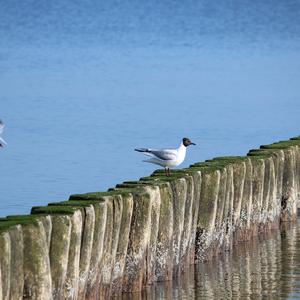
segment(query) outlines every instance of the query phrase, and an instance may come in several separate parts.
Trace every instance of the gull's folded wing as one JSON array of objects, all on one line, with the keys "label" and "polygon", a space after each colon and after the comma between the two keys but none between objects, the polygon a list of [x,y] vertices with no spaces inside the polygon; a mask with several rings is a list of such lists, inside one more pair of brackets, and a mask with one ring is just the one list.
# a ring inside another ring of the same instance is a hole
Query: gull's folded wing
[{"label": "gull's folded wing", "polygon": [[173,160],[177,158],[177,151],[175,150],[163,149],[161,150],[152,150],[149,152],[155,156],[155,157],[160,159],[163,160]]}]

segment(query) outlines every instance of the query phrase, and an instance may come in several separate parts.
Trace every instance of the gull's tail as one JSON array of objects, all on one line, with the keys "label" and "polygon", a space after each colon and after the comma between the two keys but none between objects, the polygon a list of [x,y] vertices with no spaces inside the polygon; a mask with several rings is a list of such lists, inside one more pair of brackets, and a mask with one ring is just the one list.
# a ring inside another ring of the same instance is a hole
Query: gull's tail
[{"label": "gull's tail", "polygon": [[0,137],[0,147],[3,147],[8,144]]},{"label": "gull's tail", "polygon": [[150,149],[144,148],[138,148],[133,150],[135,150],[135,151],[144,153],[147,152],[145,153],[150,153]]}]

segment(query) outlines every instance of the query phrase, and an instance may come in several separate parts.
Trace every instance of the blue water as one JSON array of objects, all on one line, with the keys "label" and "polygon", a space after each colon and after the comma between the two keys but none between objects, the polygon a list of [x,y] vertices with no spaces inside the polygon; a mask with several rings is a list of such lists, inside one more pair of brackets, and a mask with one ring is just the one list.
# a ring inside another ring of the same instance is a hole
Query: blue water
[{"label": "blue water", "polygon": [[133,151],[133,147],[175,147],[185,135],[198,144],[189,151],[183,166],[219,155],[244,155],[250,148],[299,135],[300,91],[300,2],[295,0],[275,1],[203,1],[125,1],[28,1],[0,1],[0,118],[7,124],[3,136],[9,145],[0,151],[1,178],[0,183],[0,215],[29,213],[31,206],[68,199],[69,194],[103,190],[125,180],[133,180],[151,173],[156,166],[140,162],[143,156]]}]

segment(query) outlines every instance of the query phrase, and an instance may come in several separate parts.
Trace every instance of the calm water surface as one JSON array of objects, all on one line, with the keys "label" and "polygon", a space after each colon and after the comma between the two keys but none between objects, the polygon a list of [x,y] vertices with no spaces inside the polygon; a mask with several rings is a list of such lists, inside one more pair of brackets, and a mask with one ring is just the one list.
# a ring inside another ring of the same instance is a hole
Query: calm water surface
[{"label": "calm water surface", "polygon": [[277,299],[300,299],[300,223],[288,228],[274,232],[266,236],[262,236],[247,243],[241,243],[235,247],[231,253],[227,253],[209,263],[198,264],[178,280],[167,284],[158,284],[154,286],[137,299],[166,300],[231,299],[268,299],[272,300]]},{"label": "calm water surface", "polygon": [[155,166],[142,163],[142,156],[132,150],[136,147],[176,147],[182,137],[188,136],[198,145],[189,151],[184,167],[194,162],[220,155],[243,155],[251,148],[299,134],[300,95],[300,3],[296,0],[209,1],[205,0],[169,1],[118,0],[106,1],[68,1],[0,0],[0,117],[7,125],[3,136],[9,145],[0,151],[1,178],[0,183],[0,215],[29,213],[31,206],[67,199],[70,194],[104,190],[125,180],[134,180],[153,171]]},{"label": "calm water surface", "polygon": [[[189,151],[184,167],[194,162],[220,155],[244,155],[250,148],[300,134],[299,126],[300,104],[300,2],[296,0],[245,0],[211,1],[207,0],[167,1],[122,0],[102,1],[88,0],[32,1],[0,0],[0,117],[7,125],[3,136],[9,145],[0,151],[0,216],[28,213],[33,205],[41,205],[67,199],[70,194],[103,190],[125,180],[133,180],[150,173],[155,167],[142,163],[142,157],[132,149],[136,147],[176,147],[183,136],[189,137],[198,145]],[[197,266],[179,282],[153,288],[146,297],[150,299],[300,299],[300,258],[299,254],[300,230],[298,226],[261,241],[239,246],[235,251],[214,262]]]}]

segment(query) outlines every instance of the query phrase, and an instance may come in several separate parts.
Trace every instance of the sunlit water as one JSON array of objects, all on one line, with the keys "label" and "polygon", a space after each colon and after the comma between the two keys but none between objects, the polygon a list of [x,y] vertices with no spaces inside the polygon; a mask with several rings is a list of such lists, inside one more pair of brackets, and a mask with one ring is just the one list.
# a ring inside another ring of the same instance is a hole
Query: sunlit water
[{"label": "sunlit water", "polygon": [[168,300],[229,299],[262,299],[300,299],[300,223],[292,226],[255,239],[249,242],[241,243],[235,246],[232,252],[226,253],[210,262],[196,265],[178,279],[172,282],[155,284],[140,296],[139,295],[129,296],[124,295],[123,299],[158,300]]},{"label": "sunlit water", "polygon": [[190,137],[198,145],[189,151],[183,167],[194,162],[220,155],[243,155],[251,148],[299,134],[300,93],[300,2],[295,0],[276,1],[203,1],[134,1],[66,1],[0,0],[0,117],[7,125],[3,136],[9,144],[0,151],[1,178],[0,183],[0,215],[28,213],[31,206],[67,199],[70,194],[106,189],[125,180],[133,180],[150,173],[156,167],[142,162],[141,154],[133,152],[133,147],[176,147],[184,136]]}]

